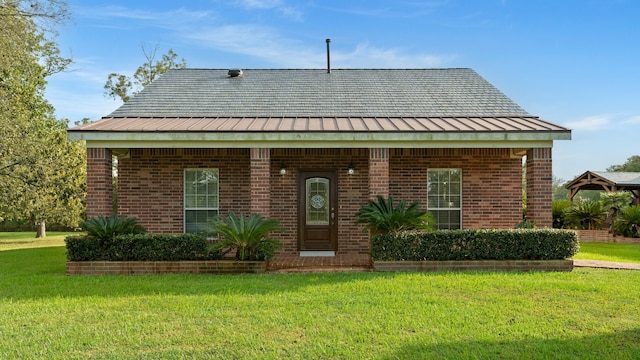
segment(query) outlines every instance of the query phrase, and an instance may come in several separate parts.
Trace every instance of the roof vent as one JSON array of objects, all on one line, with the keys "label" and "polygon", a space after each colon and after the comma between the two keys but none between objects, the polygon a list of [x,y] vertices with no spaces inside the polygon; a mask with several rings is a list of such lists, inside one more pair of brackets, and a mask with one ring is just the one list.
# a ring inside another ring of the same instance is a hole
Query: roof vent
[{"label": "roof vent", "polygon": [[232,69],[228,70],[228,75],[231,77],[238,77],[243,75],[243,71],[240,69]]},{"label": "roof vent", "polygon": [[331,40],[328,38],[326,39],[327,57],[327,73],[331,73],[330,56],[330,44]]}]

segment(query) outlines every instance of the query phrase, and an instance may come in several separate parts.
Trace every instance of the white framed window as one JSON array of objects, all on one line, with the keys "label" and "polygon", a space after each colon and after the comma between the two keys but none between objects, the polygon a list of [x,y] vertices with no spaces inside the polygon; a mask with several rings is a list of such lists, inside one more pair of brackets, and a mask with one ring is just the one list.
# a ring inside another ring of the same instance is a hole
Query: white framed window
[{"label": "white framed window", "polygon": [[208,231],[210,227],[209,221],[218,215],[219,211],[219,173],[218,169],[210,168],[202,168],[198,169],[184,169],[184,233],[199,233]]},{"label": "white framed window", "polygon": [[435,226],[438,229],[462,229],[462,169],[452,169],[428,169],[427,172],[427,210],[432,213],[436,223]]}]

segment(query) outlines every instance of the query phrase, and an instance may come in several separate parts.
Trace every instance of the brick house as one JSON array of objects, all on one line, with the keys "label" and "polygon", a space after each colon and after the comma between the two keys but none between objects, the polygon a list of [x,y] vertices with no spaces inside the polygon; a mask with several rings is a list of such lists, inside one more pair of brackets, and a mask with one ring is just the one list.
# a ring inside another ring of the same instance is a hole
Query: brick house
[{"label": "brick house", "polygon": [[288,231],[277,235],[283,243],[282,254],[363,254],[369,251],[368,236],[360,225],[354,225],[354,213],[378,194],[399,199],[417,200],[436,217],[439,228],[512,228],[522,220],[522,185],[523,155],[526,159],[528,218],[541,226],[551,226],[552,141],[570,139],[571,131],[529,114],[471,69],[364,69],[304,70],[264,69],[233,71],[214,69],[185,69],[169,71],[111,114],[95,122],[69,129],[69,138],[86,140],[88,185],[87,216],[110,215],[112,210],[112,154],[118,157],[118,213],[136,217],[153,233],[197,232],[206,226],[208,218],[229,212],[256,212],[279,220]]}]

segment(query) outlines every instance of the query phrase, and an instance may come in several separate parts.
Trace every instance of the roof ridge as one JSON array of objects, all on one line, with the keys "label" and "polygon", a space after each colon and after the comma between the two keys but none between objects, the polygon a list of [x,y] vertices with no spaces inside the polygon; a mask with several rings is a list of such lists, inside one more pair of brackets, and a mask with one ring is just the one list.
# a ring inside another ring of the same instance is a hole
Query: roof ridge
[{"label": "roof ridge", "polygon": [[[170,69],[170,71],[208,70],[215,71],[227,71],[230,69],[241,69],[244,71],[321,71],[326,72],[326,68],[255,68],[234,67],[222,68],[209,68],[197,67],[195,68],[188,68]],[[373,70],[380,71],[392,71],[415,70],[423,71],[424,70],[470,70],[475,72],[472,68],[464,67],[447,67],[443,68],[331,68],[332,71],[336,70],[339,71],[369,71]]]}]

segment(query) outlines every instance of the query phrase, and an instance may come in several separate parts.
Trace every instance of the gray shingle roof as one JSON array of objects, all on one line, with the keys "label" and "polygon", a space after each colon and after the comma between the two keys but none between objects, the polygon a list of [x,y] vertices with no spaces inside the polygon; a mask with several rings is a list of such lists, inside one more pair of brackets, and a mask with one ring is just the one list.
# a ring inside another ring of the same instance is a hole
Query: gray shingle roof
[{"label": "gray shingle roof", "polygon": [[640,185],[640,172],[616,172],[594,171],[591,172],[595,174],[610,181],[615,184],[620,185]]},{"label": "gray shingle roof", "polygon": [[462,69],[333,69],[330,74],[325,70],[259,69],[245,69],[242,77],[230,78],[226,69],[189,69],[171,70],[148,86],[140,93],[108,116],[134,118],[244,117],[530,117],[530,115],[496,88],[472,70]]}]

